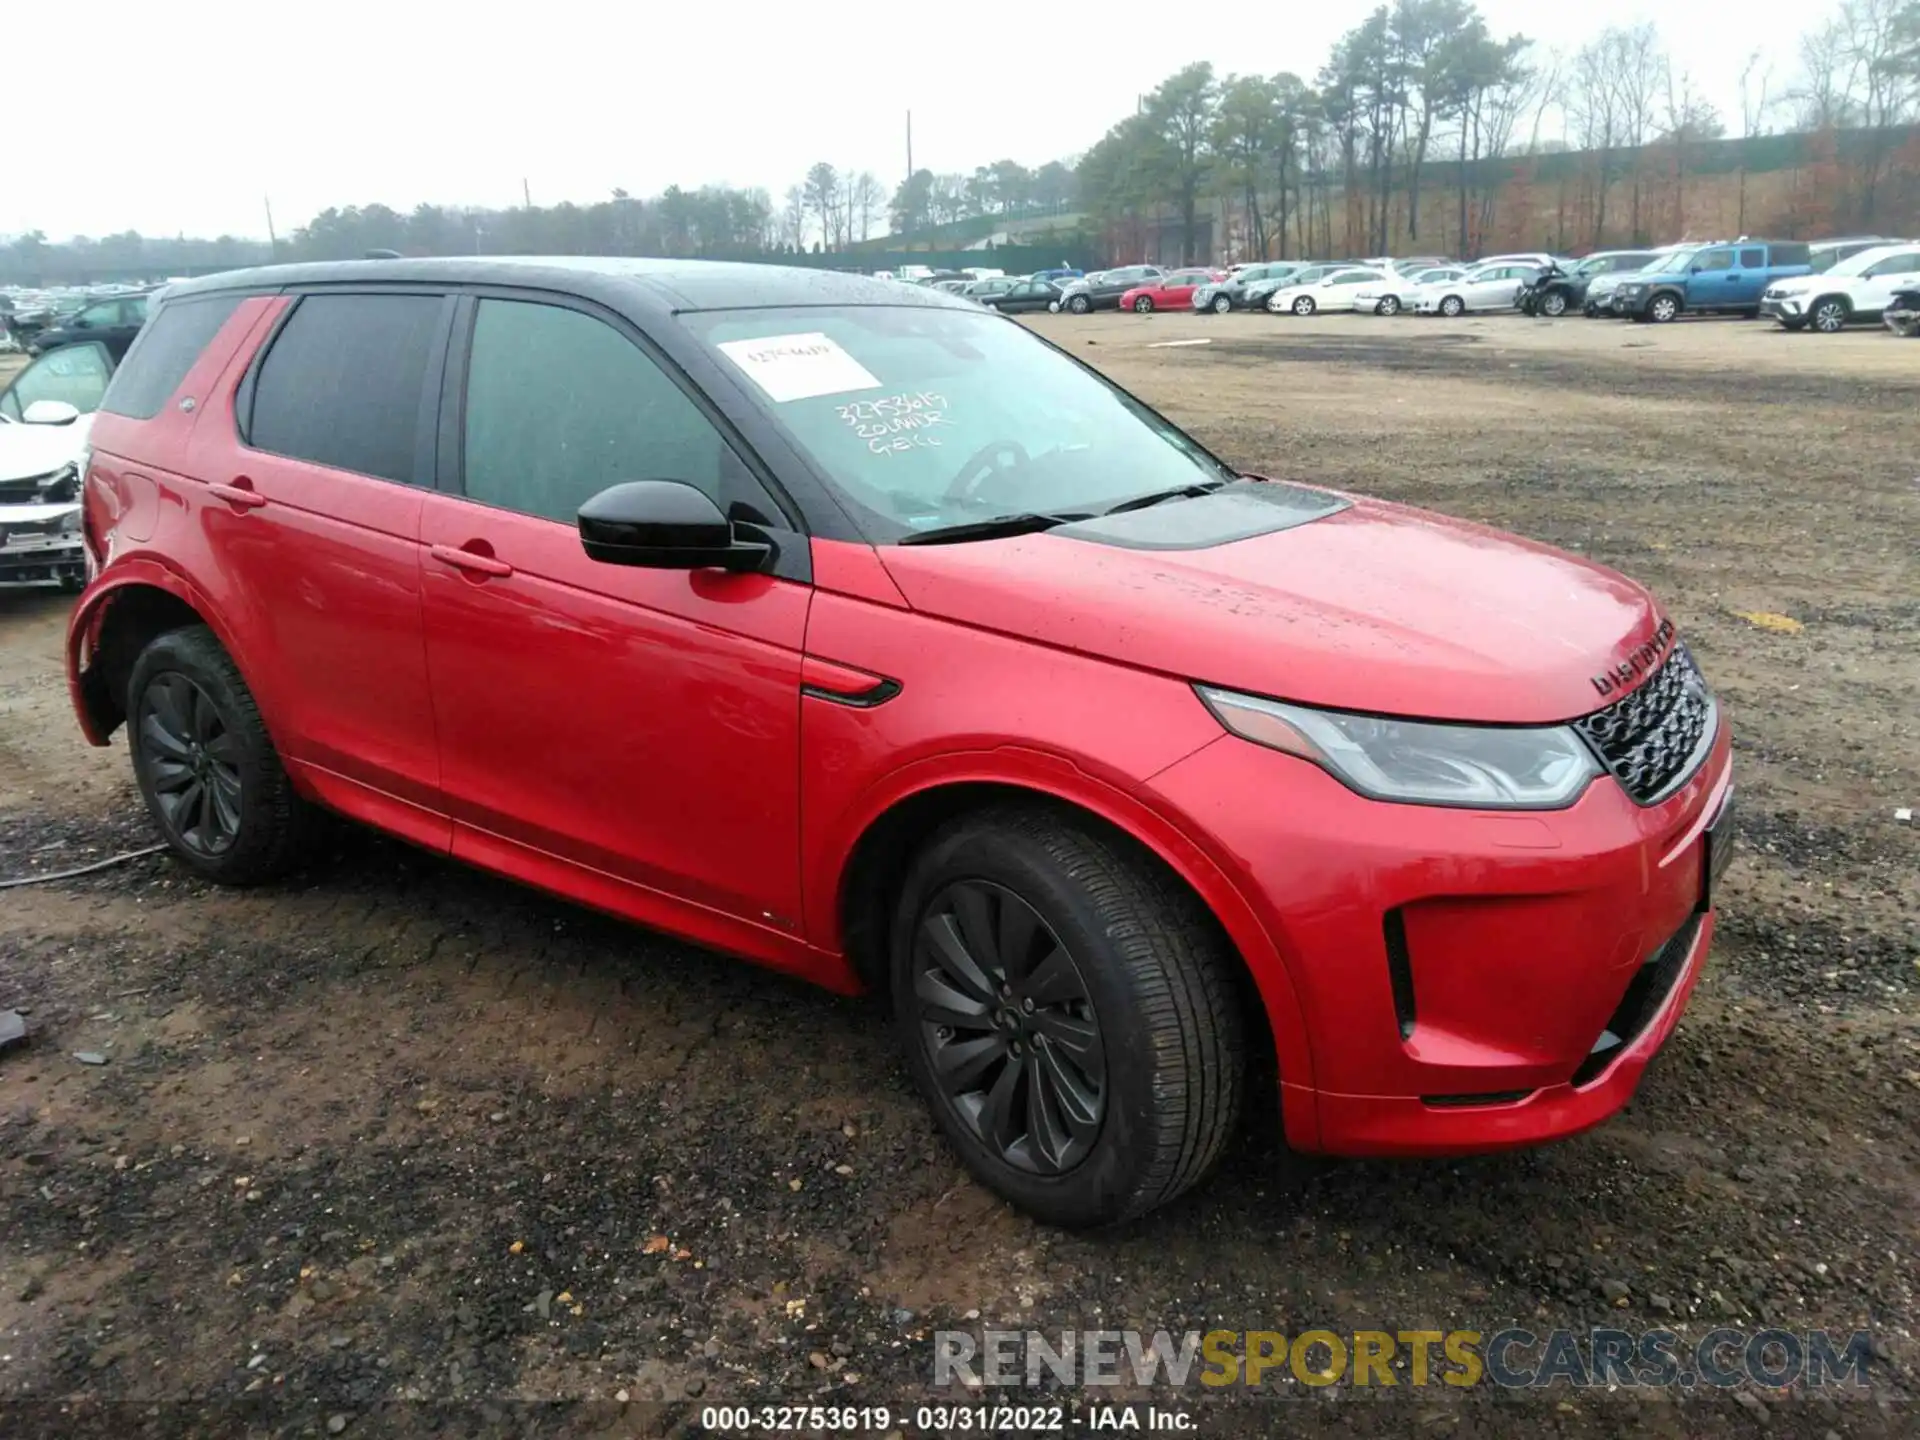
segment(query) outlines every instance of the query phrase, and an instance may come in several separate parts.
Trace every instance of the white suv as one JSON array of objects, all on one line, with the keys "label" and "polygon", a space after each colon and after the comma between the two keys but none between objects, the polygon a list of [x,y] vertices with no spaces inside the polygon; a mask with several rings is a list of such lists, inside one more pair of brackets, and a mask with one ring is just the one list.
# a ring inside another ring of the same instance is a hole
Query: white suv
[{"label": "white suv", "polygon": [[1821,333],[1838,333],[1851,320],[1874,320],[1886,307],[1897,289],[1912,287],[1920,277],[1920,242],[1895,242],[1864,250],[1840,261],[1826,272],[1777,280],[1763,292],[1760,313],[1774,317],[1784,328],[1795,330],[1809,328]]}]

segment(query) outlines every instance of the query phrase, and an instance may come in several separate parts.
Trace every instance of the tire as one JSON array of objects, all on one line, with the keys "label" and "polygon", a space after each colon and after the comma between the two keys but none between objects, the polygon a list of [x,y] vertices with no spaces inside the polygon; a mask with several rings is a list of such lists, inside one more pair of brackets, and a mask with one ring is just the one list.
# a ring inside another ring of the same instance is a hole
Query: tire
[{"label": "tire", "polygon": [[1085,315],[1091,308],[1091,303],[1088,297],[1084,295],[1075,295],[1068,299],[1066,308],[1074,315]]},{"label": "tire", "polygon": [[295,792],[268,735],[253,698],[232,659],[205,625],[196,625],[160,634],[148,644],[132,666],[125,701],[129,747],[136,783],[163,838],[183,864],[206,879],[225,885],[252,885],[278,878],[298,866],[314,814]]},{"label": "tire", "polygon": [[1671,294],[1657,294],[1650,300],[1644,313],[1646,317],[1651,323],[1660,324],[1672,323],[1678,316],[1681,308],[1679,300]]},{"label": "tire", "polygon": [[1211,303],[1211,308],[1215,314],[1226,314],[1233,308],[1231,298],[1224,294],[1216,296]]},{"label": "tire", "polygon": [[1805,318],[1791,319],[1780,317],[1777,322],[1782,329],[1791,332],[1797,332],[1806,328],[1807,322]]},{"label": "tire", "polygon": [[1389,295],[1382,298],[1376,306],[1376,313],[1385,316],[1396,316],[1402,308],[1399,298],[1393,295]]},{"label": "tire", "polygon": [[1313,315],[1317,308],[1316,302],[1312,296],[1301,295],[1292,302],[1291,310],[1294,315],[1302,317],[1309,317]]},{"label": "tire", "polygon": [[1849,307],[1846,301],[1838,297],[1821,297],[1808,311],[1808,325],[1811,330],[1824,334],[1836,334],[1845,329],[1849,316]]},{"label": "tire", "polygon": [[1151,297],[1143,295],[1136,298],[1132,307],[1135,313],[1144,314],[1152,312],[1154,308],[1154,303]]},{"label": "tire", "polygon": [[1553,290],[1540,298],[1537,305],[1538,312],[1549,318],[1558,318],[1564,315],[1568,308],[1568,298],[1563,291]]},{"label": "tire", "polygon": [[[1238,1126],[1247,1059],[1230,949],[1196,898],[1144,856],[1051,810],[1021,807],[989,810],[960,818],[935,835],[909,866],[890,938],[895,1017],[912,1075],[965,1164],[981,1183],[1043,1222],[1077,1228],[1116,1223],[1163,1205],[1208,1175]],[[1025,936],[1026,976],[1018,959],[996,969],[1007,935]],[[978,957],[970,979],[944,962],[958,942],[962,957]],[[1028,1083],[1048,1075],[1064,1078],[1037,1100]],[[1005,1103],[1006,1124],[996,1124],[997,1098]],[[1081,1123],[1067,1124],[1069,1094]]]},{"label": "tire", "polygon": [[1446,296],[1440,302],[1438,308],[1440,314],[1448,319],[1457,318],[1465,311],[1464,301],[1459,296]]}]

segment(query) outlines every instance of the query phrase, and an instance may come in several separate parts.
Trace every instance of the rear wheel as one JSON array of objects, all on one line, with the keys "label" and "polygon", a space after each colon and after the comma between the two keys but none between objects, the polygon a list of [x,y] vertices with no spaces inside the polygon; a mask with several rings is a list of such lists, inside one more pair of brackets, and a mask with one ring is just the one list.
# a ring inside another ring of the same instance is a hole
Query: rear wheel
[{"label": "rear wheel", "polygon": [[1441,315],[1448,318],[1457,318],[1463,313],[1465,308],[1463,300],[1458,296],[1446,296],[1441,301],[1438,308]]},{"label": "rear wheel", "polygon": [[1135,298],[1132,309],[1137,313],[1150,313],[1154,308],[1154,303],[1151,297],[1143,295]]},{"label": "rear wheel", "polygon": [[1398,297],[1393,295],[1387,295],[1380,300],[1376,306],[1376,313],[1386,316],[1392,316],[1398,314],[1401,308],[1401,303]]},{"label": "rear wheel", "polygon": [[1847,323],[1849,311],[1845,301],[1837,297],[1824,297],[1813,305],[1808,313],[1809,322],[1813,330],[1826,334],[1833,334],[1842,331]]},{"label": "rear wheel", "polygon": [[1041,1220],[1072,1227],[1111,1223],[1150,1211],[1201,1180],[1217,1162],[1238,1121],[1246,1065],[1242,1024],[1233,997],[1231,954],[1197,900],[1149,859],[1050,810],[1013,808],[965,816],[938,833],[913,863],[899,899],[891,940],[894,1006],[910,1069],[964,1163],[985,1185]]},{"label": "rear wheel", "polygon": [[238,668],[207,627],[197,625],[161,634],[148,644],[133,665],[125,703],[131,757],[138,787],[166,842],[182,862],[206,879],[243,886],[276,878],[297,865],[313,814],[293,789]]},{"label": "rear wheel", "polygon": [[1294,314],[1304,317],[1313,315],[1317,307],[1313,297],[1304,295],[1296,298],[1293,302],[1291,307]]}]

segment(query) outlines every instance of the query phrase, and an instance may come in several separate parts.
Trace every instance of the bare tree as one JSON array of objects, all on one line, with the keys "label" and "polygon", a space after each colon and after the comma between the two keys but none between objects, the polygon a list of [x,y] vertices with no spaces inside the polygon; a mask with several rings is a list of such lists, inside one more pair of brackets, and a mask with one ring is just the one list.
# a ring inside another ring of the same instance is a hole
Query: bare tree
[{"label": "bare tree", "polygon": [[1645,239],[1642,218],[1645,150],[1654,133],[1659,104],[1669,67],[1655,27],[1650,22],[1624,31],[1614,31],[1614,73],[1619,95],[1623,142],[1633,149],[1630,225],[1635,244]]},{"label": "bare tree", "polygon": [[833,249],[839,232],[841,184],[837,169],[823,160],[812,166],[805,177],[803,192],[806,204],[820,227],[822,249]]},{"label": "bare tree", "polygon": [[852,232],[862,243],[871,237],[874,221],[880,214],[886,198],[884,190],[872,172],[863,171],[855,176],[849,188],[850,204],[853,217]]},{"label": "bare tree", "polygon": [[1920,95],[1920,16],[1912,0],[1845,0],[1838,19],[1844,35],[1843,52],[1859,82],[1859,114],[1866,130],[1864,163],[1860,178],[1860,220],[1869,227],[1874,223],[1878,194],[1892,129],[1910,116]]},{"label": "bare tree", "polygon": [[780,242],[797,252],[805,249],[807,222],[807,208],[805,194],[799,185],[788,187],[784,197],[784,205],[778,219],[778,231]]},{"label": "bare tree", "polygon": [[1858,65],[1845,27],[1839,19],[1831,19],[1802,36],[1799,43],[1800,77],[1788,97],[1795,106],[1794,127],[1812,131],[1836,129],[1853,123],[1857,115]]},{"label": "bare tree", "polygon": [[1616,48],[1611,30],[1583,47],[1574,57],[1566,103],[1578,147],[1595,155],[1598,169],[1596,202],[1592,237],[1594,245],[1604,244],[1608,194],[1623,133],[1622,103],[1616,78]]},{"label": "bare tree", "polygon": [[1761,51],[1756,50],[1749,57],[1740,74],[1741,110],[1741,141],[1738,164],[1737,233],[1747,234],[1747,187],[1749,155],[1752,138],[1761,133],[1769,105],[1769,94],[1773,73],[1771,62],[1764,59]]}]

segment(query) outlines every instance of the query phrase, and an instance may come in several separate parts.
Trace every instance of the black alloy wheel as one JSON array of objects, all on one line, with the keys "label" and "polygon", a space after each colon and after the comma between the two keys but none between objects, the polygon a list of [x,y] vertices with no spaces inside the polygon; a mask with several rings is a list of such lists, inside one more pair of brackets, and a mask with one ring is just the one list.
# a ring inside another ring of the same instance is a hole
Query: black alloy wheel
[{"label": "black alloy wheel", "polygon": [[163,824],[177,843],[197,856],[213,859],[229,851],[239,834],[242,792],[240,745],[213,699],[193,679],[177,671],[165,671],[150,677],[142,693],[136,721],[152,794]]},{"label": "black alloy wheel", "polygon": [[1093,1147],[1104,1119],[1107,1089],[1105,1048],[1086,982],[1068,949],[1034,907],[1004,886],[968,879],[947,886],[924,908],[914,941],[913,978],[918,1020],[936,1081],[961,1122],[1009,1167],[1041,1175],[1058,1175],[1074,1169]]}]

